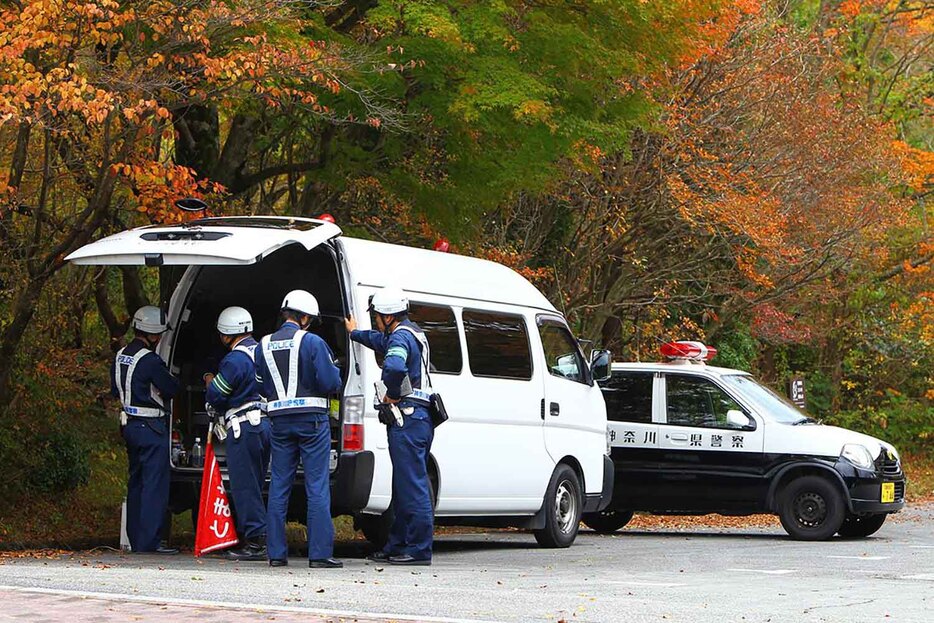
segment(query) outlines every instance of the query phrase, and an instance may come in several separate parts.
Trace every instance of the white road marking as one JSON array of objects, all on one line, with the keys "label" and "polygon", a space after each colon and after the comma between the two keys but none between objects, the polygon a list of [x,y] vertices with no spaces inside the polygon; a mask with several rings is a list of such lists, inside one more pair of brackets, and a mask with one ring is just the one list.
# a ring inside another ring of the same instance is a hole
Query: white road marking
[{"label": "white road marking", "polygon": [[649,587],[680,587],[688,585],[683,583],[648,582],[640,581],[607,581],[608,584],[628,586]]},{"label": "white road marking", "polygon": [[934,581],[934,573],[926,573],[924,574],[917,574],[913,575],[901,576],[901,579],[912,579],[923,580]]},{"label": "white road marking", "polygon": [[795,570],[779,569],[775,570],[757,569],[748,569],[734,568],[730,568],[726,571],[744,572],[751,573],[759,573],[771,575],[784,575],[794,573],[797,571]]},{"label": "white road marking", "polygon": [[858,556],[836,555],[830,555],[826,558],[837,559],[842,559],[863,560],[872,561],[883,560],[891,558],[890,556]]},{"label": "white road marking", "polygon": [[934,549],[934,545],[914,545],[909,547],[917,549]]},{"label": "white road marking", "polygon": [[285,612],[359,619],[361,618],[384,619],[438,623],[494,623],[496,622],[477,619],[454,618],[357,611],[347,611],[247,603],[174,598],[153,596],[142,596],[134,594],[99,592],[0,585],[0,591],[12,591],[24,593],[35,593],[55,595],[64,595],[112,601],[129,601],[137,603],[179,605],[225,608],[258,612],[268,611],[275,612]]}]

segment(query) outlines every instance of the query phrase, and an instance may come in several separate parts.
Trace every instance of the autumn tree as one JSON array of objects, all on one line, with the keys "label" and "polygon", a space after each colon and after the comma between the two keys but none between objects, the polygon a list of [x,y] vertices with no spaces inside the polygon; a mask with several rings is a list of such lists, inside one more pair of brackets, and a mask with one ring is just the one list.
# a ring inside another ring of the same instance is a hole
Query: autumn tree
[{"label": "autumn tree", "polygon": [[[300,13],[317,4],[268,0],[140,2],[41,0],[3,3],[0,30],[0,141],[7,171],[0,179],[0,237],[7,309],[0,332],[0,405],[9,405],[11,372],[16,364],[18,351],[44,288],[63,266],[63,258],[103,229],[122,228],[136,222],[162,222],[180,218],[172,206],[175,198],[230,191],[199,169],[201,162],[190,155],[190,126],[200,122],[197,110],[213,107],[235,109],[241,105],[301,109],[309,115],[332,118],[341,115],[320,100],[341,91],[340,71],[349,65],[336,48],[302,35],[305,18]],[[236,190],[253,183],[242,161],[235,159],[237,176],[222,178]],[[227,143],[217,156],[222,162],[235,148]]]}]

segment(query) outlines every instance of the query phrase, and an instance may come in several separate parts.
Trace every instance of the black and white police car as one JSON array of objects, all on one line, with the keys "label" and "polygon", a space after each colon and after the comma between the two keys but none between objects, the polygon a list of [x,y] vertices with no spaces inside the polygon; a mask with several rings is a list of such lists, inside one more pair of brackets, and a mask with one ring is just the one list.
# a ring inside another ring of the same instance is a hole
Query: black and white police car
[{"label": "black and white police car", "polygon": [[607,407],[609,444],[616,471],[612,504],[603,512],[585,514],[582,521],[597,532],[612,532],[627,524],[635,510],[661,514],[778,514],[785,529],[796,540],[823,540],[838,534],[844,537],[865,537],[879,530],[888,514],[904,508],[905,479],[895,447],[883,441],[857,432],[818,423],[744,371],[705,365],[717,351],[698,342],[670,342],[662,346],[662,354],[669,359],[666,363],[613,363],[611,378],[602,384]]}]

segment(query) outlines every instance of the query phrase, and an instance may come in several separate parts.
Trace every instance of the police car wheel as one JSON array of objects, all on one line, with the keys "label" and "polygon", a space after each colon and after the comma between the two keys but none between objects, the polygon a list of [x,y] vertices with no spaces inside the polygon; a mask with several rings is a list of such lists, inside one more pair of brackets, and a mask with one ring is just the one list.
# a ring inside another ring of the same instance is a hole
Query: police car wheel
[{"label": "police car wheel", "polygon": [[569,547],[576,538],[581,518],[582,503],[581,498],[581,486],[576,472],[569,465],[559,464],[554,472],[545,495],[544,504],[545,527],[535,531],[535,537],[540,546],[552,548],[560,548]]},{"label": "police car wheel", "polygon": [[390,528],[393,522],[394,516],[392,506],[380,515],[359,513],[355,516],[354,525],[355,529],[362,531],[363,535],[372,545],[378,549],[382,549],[388,540]]},{"label": "police car wheel", "polygon": [[625,526],[630,521],[633,516],[633,511],[629,510],[605,510],[605,511],[593,513],[587,513],[582,516],[583,523],[595,532],[602,534],[608,534],[616,531]]},{"label": "police car wheel", "polygon": [[779,514],[783,527],[790,536],[797,540],[824,540],[833,536],[840,528],[843,523],[846,512],[843,496],[831,482],[819,476],[805,476],[793,480],[784,490]]},{"label": "police car wheel", "polygon": [[869,536],[879,530],[885,521],[887,515],[883,513],[862,516],[858,515],[850,515],[845,519],[838,532],[841,537],[850,538],[861,538]]}]

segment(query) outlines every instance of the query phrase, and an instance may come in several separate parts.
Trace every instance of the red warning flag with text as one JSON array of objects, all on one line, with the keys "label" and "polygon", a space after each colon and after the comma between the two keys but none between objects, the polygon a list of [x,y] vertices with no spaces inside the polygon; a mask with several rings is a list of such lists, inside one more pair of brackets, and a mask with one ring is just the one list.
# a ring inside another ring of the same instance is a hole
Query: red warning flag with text
[{"label": "red warning flag with text", "polygon": [[225,490],[210,437],[206,447],[204,468],[201,488],[199,514],[195,539],[195,556],[199,557],[204,554],[229,547],[238,543],[236,532],[227,494]]}]

